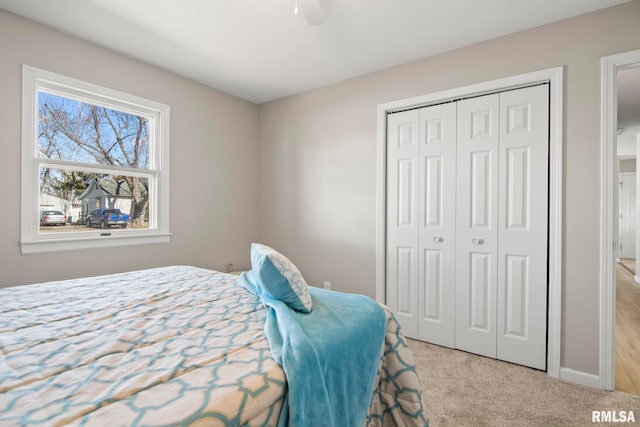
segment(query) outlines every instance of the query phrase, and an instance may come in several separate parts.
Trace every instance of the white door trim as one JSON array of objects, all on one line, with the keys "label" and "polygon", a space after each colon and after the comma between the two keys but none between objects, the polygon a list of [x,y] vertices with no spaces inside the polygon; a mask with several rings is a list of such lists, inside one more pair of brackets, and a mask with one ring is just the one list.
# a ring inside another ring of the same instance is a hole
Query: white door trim
[{"label": "white door trim", "polygon": [[386,277],[386,227],[386,122],[387,114],[391,112],[429,105],[469,96],[475,96],[550,81],[550,103],[549,202],[549,273],[547,365],[548,376],[560,377],[561,323],[562,264],[562,225],[563,211],[562,207],[563,159],[563,67],[556,67],[468,86],[396,101],[378,105],[377,118],[377,169],[376,212],[376,300],[385,303]]},{"label": "white door trim", "polygon": [[601,58],[601,156],[600,169],[601,173],[600,204],[600,295],[599,367],[600,388],[610,390],[615,389],[615,305],[616,301],[615,278],[615,262],[618,253],[615,248],[617,240],[617,221],[614,215],[617,211],[615,186],[617,181],[616,133],[617,127],[617,70],[640,66],[640,50],[636,50]]}]

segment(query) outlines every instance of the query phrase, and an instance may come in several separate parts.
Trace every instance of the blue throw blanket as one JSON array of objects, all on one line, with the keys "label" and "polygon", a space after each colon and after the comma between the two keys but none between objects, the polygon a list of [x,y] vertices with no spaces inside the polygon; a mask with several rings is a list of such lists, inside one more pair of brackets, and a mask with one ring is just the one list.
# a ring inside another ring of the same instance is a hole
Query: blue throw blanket
[{"label": "blue throw blanket", "polygon": [[237,282],[261,298],[264,304],[270,308],[265,325],[265,331],[273,357],[283,368],[287,378],[289,393],[281,414],[279,426],[309,426],[362,427],[371,402],[386,329],[386,316],[383,310],[376,302],[365,296],[340,293],[312,287],[308,288],[312,298],[312,312],[307,314],[294,311],[283,302],[267,296],[250,275],[243,274]]}]

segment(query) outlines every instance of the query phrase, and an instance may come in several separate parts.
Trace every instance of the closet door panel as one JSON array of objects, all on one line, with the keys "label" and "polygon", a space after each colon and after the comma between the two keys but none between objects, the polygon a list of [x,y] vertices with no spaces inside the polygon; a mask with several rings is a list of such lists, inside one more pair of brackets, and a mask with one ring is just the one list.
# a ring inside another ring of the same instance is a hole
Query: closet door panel
[{"label": "closet door panel", "polygon": [[495,94],[459,101],[457,105],[458,135],[457,141],[456,232],[456,298],[455,347],[467,351],[496,358],[496,306],[498,171],[498,145],[499,95]]},{"label": "closet door panel", "polygon": [[548,85],[543,85],[500,93],[500,185],[499,194],[498,295],[497,311],[498,315],[497,358],[540,369],[546,369],[547,295],[548,154]]},{"label": "closet door panel", "polygon": [[418,338],[436,344],[454,347],[455,302],[455,193],[456,171],[456,104],[450,103],[420,109],[420,178],[419,239],[420,255],[418,291],[419,295],[419,312]]},{"label": "closet door panel", "polygon": [[418,301],[419,243],[419,203],[420,137],[419,110],[389,114],[387,121],[387,278],[386,301],[391,310],[395,312],[406,336],[412,338],[418,338]]}]

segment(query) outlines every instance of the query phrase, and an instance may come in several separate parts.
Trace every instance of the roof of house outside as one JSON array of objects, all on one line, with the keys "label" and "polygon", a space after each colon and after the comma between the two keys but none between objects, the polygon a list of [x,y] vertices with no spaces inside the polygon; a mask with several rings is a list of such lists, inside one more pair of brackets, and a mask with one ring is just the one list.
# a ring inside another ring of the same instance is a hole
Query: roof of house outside
[{"label": "roof of house outside", "polygon": [[117,180],[102,178],[96,178],[78,198],[81,200],[86,199],[98,198],[106,196],[125,198],[132,198],[132,193],[128,184],[123,180]]}]

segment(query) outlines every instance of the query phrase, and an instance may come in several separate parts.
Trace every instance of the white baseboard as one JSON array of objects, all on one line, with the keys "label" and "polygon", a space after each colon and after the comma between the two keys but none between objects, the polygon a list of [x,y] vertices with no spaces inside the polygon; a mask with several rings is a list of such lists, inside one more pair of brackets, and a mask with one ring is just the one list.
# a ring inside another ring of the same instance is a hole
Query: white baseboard
[{"label": "white baseboard", "polygon": [[591,387],[596,388],[600,388],[600,376],[592,374],[561,367],[560,370],[560,379],[570,382]]},{"label": "white baseboard", "polygon": [[640,284],[640,276],[636,275],[634,276],[634,280],[636,284]]}]

